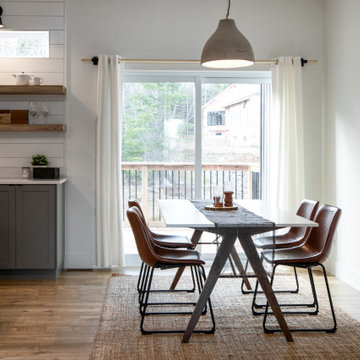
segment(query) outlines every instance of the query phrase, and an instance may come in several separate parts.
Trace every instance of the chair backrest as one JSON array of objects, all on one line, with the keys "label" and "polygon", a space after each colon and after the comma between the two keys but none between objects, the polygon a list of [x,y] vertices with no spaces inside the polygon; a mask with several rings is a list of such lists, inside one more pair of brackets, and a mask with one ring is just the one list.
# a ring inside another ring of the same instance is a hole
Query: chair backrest
[{"label": "chair backrest", "polygon": [[130,208],[134,206],[138,208],[140,212],[144,219],[145,221],[145,217],[140,204],[138,200],[134,198],[133,198],[129,200],[128,201],[128,207]]},{"label": "chair backrest", "polygon": [[[319,206],[319,201],[304,199],[301,203],[298,209],[296,214],[312,221],[314,220],[315,216]],[[305,243],[305,241],[308,237],[310,233],[311,229],[312,228],[306,227],[292,227],[289,231],[289,233],[299,240],[303,239]]]},{"label": "chair backrest", "polygon": [[160,260],[155,251],[154,246],[151,240],[151,235],[148,230],[147,226],[144,222],[142,214],[139,209],[135,205],[127,210],[127,215],[135,240],[138,252],[140,257],[142,261],[148,265],[152,266]]},{"label": "chair backrest", "polygon": [[128,208],[135,207],[139,210],[139,213],[142,219],[142,222],[145,224],[147,232],[150,234],[152,242],[153,240],[153,236],[155,235],[151,230],[147,223],[143,212],[140,204],[138,200],[133,198],[129,200],[128,201]]},{"label": "chair backrest", "polygon": [[322,205],[318,210],[315,217],[314,221],[318,223],[320,226],[312,228],[309,236],[305,244],[305,246],[310,248],[313,251],[318,254],[314,261],[321,262],[325,261],[329,255],[335,231],[342,211],[338,208],[330,205]]}]

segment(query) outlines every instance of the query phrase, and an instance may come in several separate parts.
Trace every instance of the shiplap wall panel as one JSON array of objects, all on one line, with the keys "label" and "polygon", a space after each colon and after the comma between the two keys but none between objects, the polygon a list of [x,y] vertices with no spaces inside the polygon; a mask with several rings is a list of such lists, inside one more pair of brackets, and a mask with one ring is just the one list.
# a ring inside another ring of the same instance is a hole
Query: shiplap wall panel
[{"label": "shiplap wall panel", "polygon": [[[26,2],[37,3],[64,3],[64,1],[62,0],[30,0]],[[27,0],[4,0],[6,1],[2,1],[2,4],[6,2],[13,2],[11,3],[19,2],[23,2]]]},{"label": "shiplap wall panel", "polygon": [[65,36],[64,35],[64,31],[62,30],[54,30],[50,31],[50,45],[59,45],[64,44],[64,40]]},{"label": "shiplap wall panel", "polygon": [[[25,167],[30,166],[31,162],[31,159],[33,154],[32,154],[27,157],[21,158],[1,158],[0,156],[0,167],[8,167],[6,168],[13,167]],[[59,158],[50,158],[52,157],[48,158],[49,164],[49,166],[56,167],[64,167],[64,159],[63,157]],[[6,177],[9,176],[6,174],[2,174]]]},{"label": "shiplap wall panel", "polygon": [[19,30],[64,30],[64,17],[44,16],[4,16],[3,14],[2,18],[3,24],[8,28]]},{"label": "shiplap wall panel", "polygon": [[4,10],[4,18],[8,16],[55,16],[64,17],[64,2],[51,2],[17,1],[18,2],[10,1],[2,1],[1,4]]},{"label": "shiplap wall panel", "polygon": [[0,177],[17,178],[21,177],[21,168],[17,167],[0,167]]},{"label": "shiplap wall panel", "polygon": [[[65,23],[64,19],[65,7],[64,0],[7,0],[0,2],[4,12],[2,19],[5,26],[14,30],[48,30],[50,43],[49,59],[10,59],[0,58],[0,84],[16,84],[12,74],[23,72],[44,78],[44,84],[64,85],[64,35]],[[64,167],[65,141],[65,133],[41,133],[5,132],[0,134],[0,177],[21,176],[21,166],[29,166],[33,154],[43,153],[49,158],[51,166]],[[45,119],[41,115],[34,119],[34,123],[65,123],[65,95],[0,95],[0,109],[7,110],[15,110],[28,109],[30,101],[37,102],[39,111],[41,102],[46,102],[49,109],[49,116]]]},{"label": "shiplap wall panel", "polygon": [[64,57],[64,45],[50,45],[50,58],[59,58],[63,59]]},{"label": "shiplap wall panel", "polygon": [[6,143],[0,143],[0,158],[24,158],[29,156],[29,154],[44,154],[48,157],[54,157],[59,158],[63,157],[64,148],[64,144],[38,144],[24,143],[19,148],[18,144]]},{"label": "shiplap wall panel", "polygon": [[27,58],[26,60],[15,58],[2,58],[1,61],[0,73],[21,72],[30,73],[34,72],[45,73],[57,72],[55,73],[63,72],[64,63],[63,59],[41,58]]},{"label": "shiplap wall panel", "polygon": [[31,143],[32,144],[64,144],[65,133],[53,133],[51,132],[47,133],[43,133],[39,134],[34,132],[25,133],[27,132],[14,133],[10,132],[11,133],[0,133],[0,143],[13,143],[18,145]]}]

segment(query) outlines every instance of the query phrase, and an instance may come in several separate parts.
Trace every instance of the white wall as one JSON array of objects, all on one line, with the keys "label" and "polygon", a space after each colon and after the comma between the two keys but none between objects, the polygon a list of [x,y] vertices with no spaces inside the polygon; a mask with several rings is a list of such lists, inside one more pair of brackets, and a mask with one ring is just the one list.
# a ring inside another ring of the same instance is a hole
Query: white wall
[{"label": "white wall", "polygon": [[[119,54],[128,58],[160,58],[199,59],[204,43],[216,27],[219,19],[225,16],[227,1],[211,0],[103,0],[67,0],[67,61],[68,103],[67,160],[68,174],[71,179],[67,189],[67,220],[66,267],[91,267],[93,263],[94,234],[95,158],[96,84],[96,69],[93,65],[81,62],[81,58],[102,54]],[[321,166],[322,74],[322,0],[243,0],[232,2],[231,16],[235,19],[240,29],[248,38],[252,44],[257,59],[269,59],[282,55],[300,55],[305,58],[318,59],[320,63],[308,65],[304,68],[304,88],[306,156],[306,196],[320,199],[321,187],[320,165]]]},{"label": "white wall", "polygon": [[360,61],[359,26],[360,2],[356,0],[324,0],[325,36],[326,77],[326,110],[324,122],[325,149],[324,154],[324,175],[323,179],[324,201],[338,205],[343,211],[337,233],[337,237],[329,263],[331,272],[360,291],[360,241],[356,225],[359,221],[360,209],[360,165],[358,157],[360,152],[360,88],[359,65]]},{"label": "white wall", "polygon": [[[50,40],[50,57],[46,59],[0,59],[0,85],[16,84],[12,74],[23,72],[45,78],[44,84],[64,84],[64,0],[13,0],[0,2],[4,13],[2,19],[6,29],[21,30],[49,30]],[[0,177],[20,176],[22,166],[29,166],[32,154],[41,153],[46,154],[52,166],[64,167],[65,145],[65,135],[61,133],[0,133]],[[47,103],[49,110],[49,116],[45,122],[50,123],[65,123],[65,97],[61,95],[52,96],[28,95],[0,95],[0,110],[17,109],[28,109],[29,101],[34,101],[39,104],[43,101]],[[37,122],[44,121],[38,117]]]}]

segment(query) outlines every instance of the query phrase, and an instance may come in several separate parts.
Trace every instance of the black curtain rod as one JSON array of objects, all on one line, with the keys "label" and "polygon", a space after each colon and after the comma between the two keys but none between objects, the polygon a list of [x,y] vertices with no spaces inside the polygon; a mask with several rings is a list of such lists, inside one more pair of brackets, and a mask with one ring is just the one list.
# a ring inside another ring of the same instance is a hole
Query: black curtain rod
[{"label": "black curtain rod", "polygon": [[[95,56],[91,58],[91,63],[92,61],[93,65],[97,66],[99,62],[99,57],[97,56]],[[304,67],[306,63],[307,65],[308,61],[309,60],[302,58],[301,58],[301,66]]]}]

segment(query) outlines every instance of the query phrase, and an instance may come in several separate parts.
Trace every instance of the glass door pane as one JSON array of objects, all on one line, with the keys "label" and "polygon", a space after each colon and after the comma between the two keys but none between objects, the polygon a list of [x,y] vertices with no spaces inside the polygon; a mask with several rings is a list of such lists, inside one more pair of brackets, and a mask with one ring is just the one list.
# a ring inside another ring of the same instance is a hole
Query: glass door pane
[{"label": "glass door pane", "polygon": [[[136,198],[141,202],[144,213],[150,226],[162,226],[158,204],[158,199],[182,199],[194,197],[194,190],[195,186],[194,171],[195,146],[194,139],[194,111],[195,87],[194,83],[184,82],[129,82],[124,84],[124,112],[122,146],[122,153],[123,209],[127,210],[127,201],[131,198]],[[131,236],[125,236],[125,253],[136,253],[136,248]],[[124,216],[124,226],[126,234],[128,224]]]},{"label": "glass door pane", "polygon": [[261,148],[261,129],[260,84],[212,84],[207,83],[202,85],[202,197],[211,199],[215,189],[219,190],[230,189],[234,192],[234,198],[241,199],[251,199],[259,197],[259,180]]}]

